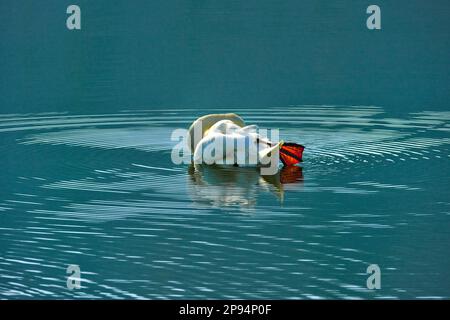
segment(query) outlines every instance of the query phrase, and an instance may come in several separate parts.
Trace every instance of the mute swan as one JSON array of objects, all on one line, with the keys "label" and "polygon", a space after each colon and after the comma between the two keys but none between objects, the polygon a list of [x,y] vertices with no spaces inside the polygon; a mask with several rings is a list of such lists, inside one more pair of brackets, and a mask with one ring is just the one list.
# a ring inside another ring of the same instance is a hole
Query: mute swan
[{"label": "mute swan", "polygon": [[288,166],[296,164],[302,161],[302,157],[304,146],[294,143],[272,142],[258,132],[258,127],[254,125],[246,126],[244,120],[239,116],[233,113],[225,114],[211,114],[200,117],[190,126],[188,133],[188,140],[193,157],[194,163],[238,165],[238,166],[257,165],[255,166],[268,165],[274,159],[273,155],[279,154],[279,158],[284,165]]}]

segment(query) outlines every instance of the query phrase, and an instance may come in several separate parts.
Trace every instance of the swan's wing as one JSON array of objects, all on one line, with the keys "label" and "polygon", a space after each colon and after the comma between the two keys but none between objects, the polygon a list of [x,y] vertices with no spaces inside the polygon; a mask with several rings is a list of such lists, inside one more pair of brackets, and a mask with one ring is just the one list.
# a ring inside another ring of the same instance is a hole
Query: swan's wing
[{"label": "swan's wing", "polygon": [[[235,135],[225,135],[219,132],[213,132],[215,133],[210,133],[200,140],[195,150],[194,155],[194,162],[198,164],[200,163],[213,164],[228,164],[227,160],[231,159],[234,154],[234,143]],[[233,164],[234,164],[234,161],[229,161]]]},{"label": "swan's wing", "polygon": [[205,136],[212,133],[220,133],[225,135],[234,133],[241,129],[242,128],[229,120],[221,120],[214,124],[210,129],[205,132]]},{"label": "swan's wing", "polygon": [[256,133],[258,129],[258,126],[256,125],[250,125],[243,127],[237,130],[237,133],[241,134],[245,134],[243,135],[250,133]]}]

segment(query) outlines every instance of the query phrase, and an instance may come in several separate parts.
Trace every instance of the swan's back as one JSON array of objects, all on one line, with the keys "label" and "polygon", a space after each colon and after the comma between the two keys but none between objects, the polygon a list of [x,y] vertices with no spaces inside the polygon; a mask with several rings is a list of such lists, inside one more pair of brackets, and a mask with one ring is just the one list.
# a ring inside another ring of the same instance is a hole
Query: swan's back
[{"label": "swan's back", "polygon": [[[194,152],[195,148],[200,141],[204,136],[206,131],[210,129],[213,125],[222,120],[228,120],[232,122],[238,126],[243,127],[245,126],[245,122],[239,115],[232,113],[228,113],[224,114],[211,114],[203,116],[194,121],[190,127],[188,133],[188,142],[192,153]],[[194,136],[194,132],[199,133]]]}]

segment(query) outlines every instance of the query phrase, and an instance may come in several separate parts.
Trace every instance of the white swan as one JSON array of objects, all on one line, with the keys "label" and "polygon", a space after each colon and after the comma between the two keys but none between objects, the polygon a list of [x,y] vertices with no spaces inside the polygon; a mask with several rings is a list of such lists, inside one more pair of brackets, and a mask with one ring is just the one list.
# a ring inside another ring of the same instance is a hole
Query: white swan
[{"label": "white swan", "polygon": [[233,113],[225,114],[211,114],[198,118],[191,126],[188,131],[190,148],[193,153],[193,157],[194,163],[221,164],[245,166],[252,165],[274,165],[278,168],[278,153],[284,165],[291,165],[300,162],[301,160],[304,147],[293,143],[286,144],[282,141],[274,143],[258,133],[258,129],[256,125],[245,126],[244,120],[239,116]]}]

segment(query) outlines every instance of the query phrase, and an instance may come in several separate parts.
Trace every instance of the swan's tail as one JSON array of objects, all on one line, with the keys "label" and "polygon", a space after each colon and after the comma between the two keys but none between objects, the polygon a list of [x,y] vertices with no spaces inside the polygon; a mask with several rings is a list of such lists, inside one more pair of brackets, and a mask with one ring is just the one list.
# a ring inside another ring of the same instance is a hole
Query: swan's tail
[{"label": "swan's tail", "polygon": [[304,149],[304,146],[294,143],[283,143],[279,151],[279,153],[280,159],[285,166],[291,166],[296,164],[302,161],[302,157]]}]

